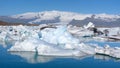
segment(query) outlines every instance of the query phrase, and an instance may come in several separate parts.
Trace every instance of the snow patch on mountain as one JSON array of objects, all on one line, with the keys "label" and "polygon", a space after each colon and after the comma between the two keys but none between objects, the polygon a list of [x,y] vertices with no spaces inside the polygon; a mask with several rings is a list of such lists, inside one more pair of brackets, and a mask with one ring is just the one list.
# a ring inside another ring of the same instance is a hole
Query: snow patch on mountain
[{"label": "snow patch on mountain", "polygon": [[119,18],[120,18],[120,16],[119,15],[115,15],[103,13],[101,14],[96,14],[95,17],[97,20],[98,18],[106,21],[114,21]]},{"label": "snow patch on mountain", "polygon": [[[59,23],[57,22],[69,23],[74,20],[82,21],[86,21],[87,19],[87,23],[90,19],[93,20],[93,23],[98,22],[115,22],[113,21],[119,22],[120,16],[120,15],[108,14],[103,13],[101,14],[84,14],[72,12],[60,11],[52,10],[54,11],[50,11],[36,12],[31,12],[15,15],[11,15],[13,16],[6,17],[6,20],[5,17],[3,18],[0,17],[0,20],[4,19],[2,20],[7,22],[9,21],[13,23],[20,22],[20,23],[24,23],[27,24],[25,23],[34,24],[39,24],[46,23],[44,24],[53,23]],[[80,23],[79,21],[78,23]]]},{"label": "snow patch on mountain", "polygon": [[37,18],[35,20],[28,22],[30,23],[34,22],[32,23],[37,22],[41,22],[43,20],[53,20],[57,17],[59,17],[60,21],[63,22],[70,22],[72,19],[81,20],[85,19],[87,17],[91,17],[91,14],[82,14],[70,12],[56,11],[46,11],[42,12],[32,12],[21,14],[11,16],[12,18],[21,19],[28,19]]}]

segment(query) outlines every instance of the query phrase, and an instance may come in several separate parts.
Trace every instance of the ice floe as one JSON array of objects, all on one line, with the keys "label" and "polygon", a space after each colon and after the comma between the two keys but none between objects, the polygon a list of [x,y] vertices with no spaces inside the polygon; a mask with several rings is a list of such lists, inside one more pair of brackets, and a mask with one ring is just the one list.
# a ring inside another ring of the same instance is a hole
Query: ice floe
[{"label": "ice floe", "polygon": [[[89,24],[85,26],[80,28],[76,27],[75,26],[73,30],[71,27],[73,26],[61,25],[57,25],[59,26],[53,25],[55,26],[47,25],[31,26],[33,27],[20,25],[18,26],[1,26],[0,29],[1,29],[0,34],[0,40],[5,41],[14,40],[15,42],[15,44],[8,49],[8,51],[13,52],[26,52],[24,51],[30,52],[34,52],[38,54],[38,55],[53,56],[80,56],[91,55],[95,55],[96,53],[101,54],[103,54],[118,58],[120,58],[120,48],[118,47],[110,47],[108,44],[107,46],[91,45],[84,43],[84,41],[88,41],[88,39],[85,38],[84,37],[90,37],[89,41],[90,40],[96,40],[101,41],[99,40],[106,41],[111,37],[115,38],[119,38],[119,35],[120,29],[116,27],[117,28],[97,28],[102,31],[106,29],[108,29],[110,33],[109,32],[108,36],[102,35],[98,36],[94,36],[94,32],[87,28],[91,27],[95,27],[95,25],[94,24],[90,22]],[[84,38],[85,39],[82,39],[82,37]],[[114,29],[115,31],[115,32],[113,31]],[[118,36],[113,36],[116,35]]]}]

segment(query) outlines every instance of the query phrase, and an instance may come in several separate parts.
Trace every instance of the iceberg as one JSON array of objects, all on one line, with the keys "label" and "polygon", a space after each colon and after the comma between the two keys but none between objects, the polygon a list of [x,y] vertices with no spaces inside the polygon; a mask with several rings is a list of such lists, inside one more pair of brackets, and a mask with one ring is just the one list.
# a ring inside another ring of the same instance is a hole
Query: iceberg
[{"label": "iceberg", "polygon": [[84,55],[93,54],[95,53],[93,48],[89,46],[82,43],[78,45],[67,45],[69,44],[63,45],[58,45],[52,44],[42,40],[38,39],[29,38],[31,39],[27,40],[29,39],[22,41],[24,42],[16,42],[14,46],[13,46],[9,49],[7,50],[11,52],[11,51],[15,52],[19,51],[17,52],[22,51],[24,52],[25,51],[35,52],[39,54],[37,55],[41,55],[54,56],[83,56],[83,54],[84,52]]},{"label": "iceberg", "polygon": [[112,57],[119,58],[120,58],[120,47],[111,47],[108,45],[103,46],[105,47],[96,47],[95,50],[96,53],[99,54],[107,55]]},{"label": "iceberg", "polygon": [[10,51],[29,51],[38,53],[38,55],[44,55],[59,56],[83,56],[83,54],[84,52],[84,55],[93,54],[95,54],[94,48],[90,46],[83,43],[81,43],[80,44],[79,39],[75,38],[68,32],[67,33],[66,26],[59,26],[59,27],[55,29],[53,28],[47,28],[41,31],[41,36],[42,34],[41,38],[38,38],[38,36],[37,31],[36,34],[37,36],[32,36],[22,41],[17,41],[14,46],[13,46],[9,49],[7,50]]},{"label": "iceberg", "polygon": [[[11,31],[7,31],[3,33],[5,37],[6,36],[13,38],[19,38],[18,39],[12,47],[7,50],[11,52],[13,52],[11,51],[16,52],[34,52],[38,54],[38,55],[51,56],[82,56],[89,55],[102,54],[112,56],[110,57],[120,58],[120,48],[118,47],[111,47],[108,45],[107,45],[103,47],[95,45],[96,46],[92,45],[86,44],[82,42],[81,41],[79,38],[75,37],[67,30],[67,26],[54,26],[57,28],[49,28],[51,27],[48,25],[43,26],[44,29],[40,29],[42,30],[39,29],[43,27],[42,26],[34,27],[28,28],[30,27],[24,26],[20,26],[19,28],[14,26],[13,25],[13,29],[16,29],[18,31],[18,35],[16,37],[14,36],[14,32],[12,33]],[[79,34],[86,33],[84,34],[85,36],[87,32],[88,33],[90,34],[91,33],[87,31],[87,28],[85,32],[85,30],[83,31],[78,32]],[[96,37],[98,39],[102,37]],[[45,27],[48,26],[50,27],[44,28]],[[0,37],[2,37],[1,35]],[[103,38],[102,40],[104,40]]]},{"label": "iceberg", "polygon": [[95,27],[95,25],[91,22],[87,23],[89,24],[82,26],[86,29]]}]

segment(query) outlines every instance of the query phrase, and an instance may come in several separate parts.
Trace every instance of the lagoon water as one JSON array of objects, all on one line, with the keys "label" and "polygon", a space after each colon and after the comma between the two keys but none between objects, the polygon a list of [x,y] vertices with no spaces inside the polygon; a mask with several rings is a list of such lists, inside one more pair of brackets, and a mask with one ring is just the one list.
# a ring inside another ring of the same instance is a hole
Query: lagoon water
[{"label": "lagoon water", "polygon": [[[80,57],[65,57],[49,56],[39,56],[35,53],[29,52],[11,52],[11,53],[6,51],[9,46],[13,44],[7,43],[8,47],[6,48],[5,48],[2,46],[3,44],[0,45],[0,68],[120,68],[120,59],[113,58],[108,56],[103,55],[99,55],[89,56],[91,55]],[[94,41],[88,43],[96,43],[100,45],[109,44],[110,44],[114,45],[119,46],[120,42],[116,43],[112,42],[94,42],[96,41],[92,42]]]}]

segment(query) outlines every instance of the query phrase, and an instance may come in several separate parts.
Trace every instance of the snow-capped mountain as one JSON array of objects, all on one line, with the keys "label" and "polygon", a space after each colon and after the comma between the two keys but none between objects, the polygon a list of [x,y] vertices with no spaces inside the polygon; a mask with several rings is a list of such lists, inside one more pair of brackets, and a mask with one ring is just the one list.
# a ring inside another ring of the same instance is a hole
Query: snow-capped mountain
[{"label": "snow-capped mountain", "polygon": [[[88,14],[84,15],[86,14],[81,14],[69,12],[53,11],[43,11],[45,12],[40,12],[32,13],[34,12],[21,14],[11,16],[12,18],[19,19],[34,19],[34,20],[27,22],[30,23],[40,23],[41,22],[42,24],[42,21],[46,21],[49,20],[47,21],[59,19],[55,22],[62,22],[67,23],[71,21],[72,19],[81,20],[85,19],[86,17],[90,17],[91,15],[92,14]],[[52,23],[51,21],[50,23]],[[53,21],[53,23],[54,23],[54,22]]]},{"label": "snow-capped mountain", "polygon": [[51,23],[60,23],[58,22],[63,23],[69,24],[68,23],[75,25],[77,24],[82,25],[81,23],[85,24],[91,21],[91,22],[96,23],[100,22],[99,23],[99,26],[102,22],[103,24],[107,23],[108,25],[109,21],[111,23],[117,22],[119,22],[115,24],[119,24],[120,24],[119,21],[120,23],[120,15],[113,15],[102,13],[104,14],[83,14],[71,12],[57,11],[45,11],[41,12],[30,12],[22,14],[15,15],[9,16],[0,16],[0,20],[2,21],[14,23],[18,23],[31,24],[36,24]]}]

